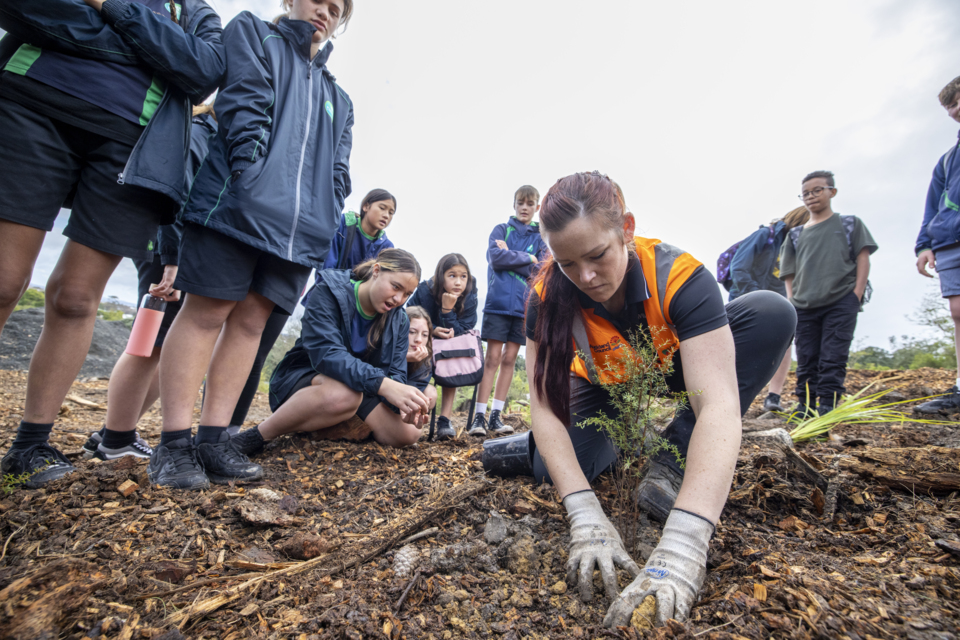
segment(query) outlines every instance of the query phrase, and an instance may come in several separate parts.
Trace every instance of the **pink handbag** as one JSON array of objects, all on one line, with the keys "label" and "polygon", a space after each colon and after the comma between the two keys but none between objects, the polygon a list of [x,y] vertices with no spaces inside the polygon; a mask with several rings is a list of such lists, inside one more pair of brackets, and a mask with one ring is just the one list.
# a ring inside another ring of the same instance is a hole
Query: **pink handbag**
[{"label": "pink handbag", "polygon": [[484,356],[479,331],[471,330],[461,335],[448,339],[433,339],[433,356],[432,361],[434,378],[441,387],[458,387],[473,386],[479,384],[483,378]]}]

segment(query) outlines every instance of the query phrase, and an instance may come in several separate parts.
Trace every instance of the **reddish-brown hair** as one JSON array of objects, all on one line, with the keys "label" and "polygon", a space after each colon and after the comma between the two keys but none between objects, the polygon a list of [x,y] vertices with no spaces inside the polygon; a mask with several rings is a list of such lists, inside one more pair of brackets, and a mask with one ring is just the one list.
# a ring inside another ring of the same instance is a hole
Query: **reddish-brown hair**
[{"label": "reddish-brown hair", "polygon": [[[573,319],[581,310],[578,298],[578,288],[563,274],[551,255],[540,270],[536,279],[536,285],[542,285],[534,339],[538,346],[533,380],[538,396],[546,399],[549,407],[565,426],[570,426],[569,402],[570,398],[569,370],[575,354],[572,336]],[[561,231],[571,222],[581,217],[598,216],[606,228],[622,231],[627,209],[619,186],[608,177],[595,171],[590,173],[578,173],[558,180],[543,198],[540,214],[540,226],[544,234]]]}]

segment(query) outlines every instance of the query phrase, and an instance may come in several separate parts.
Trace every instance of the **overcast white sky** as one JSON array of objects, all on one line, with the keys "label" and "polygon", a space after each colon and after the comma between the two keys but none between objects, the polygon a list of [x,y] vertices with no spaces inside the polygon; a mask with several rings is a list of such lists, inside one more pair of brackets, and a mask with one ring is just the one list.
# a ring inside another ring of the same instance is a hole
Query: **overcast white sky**
[{"label": "overcast white sky", "polygon": [[[714,271],[718,253],[762,224],[798,206],[799,180],[809,171],[828,168],[838,175],[837,211],[862,217],[881,247],[871,260],[874,298],[860,318],[856,337],[863,344],[886,346],[889,335],[916,334],[918,330],[905,316],[931,286],[915,272],[913,251],[931,171],[940,155],[956,141],[957,127],[937,102],[939,89],[960,73],[955,46],[960,32],[952,0],[808,0],[797,2],[687,0],[681,4],[635,0],[514,0],[508,4],[438,1],[359,0],[349,29],[338,38],[329,66],[356,105],[352,163],[353,194],[346,203],[355,209],[368,189],[383,186],[398,196],[398,211],[388,234],[397,246],[415,252],[427,276],[445,252],[463,252],[486,294],[486,242],[492,226],[509,218],[515,188],[528,182],[544,193],[560,176],[597,168],[619,182],[644,234],[683,247]],[[279,12],[279,0],[209,0],[226,21],[245,8],[267,19]],[[131,301],[136,300],[136,272],[127,260],[108,285],[107,293]],[[57,230],[48,238],[33,281],[43,285],[64,240]]]}]

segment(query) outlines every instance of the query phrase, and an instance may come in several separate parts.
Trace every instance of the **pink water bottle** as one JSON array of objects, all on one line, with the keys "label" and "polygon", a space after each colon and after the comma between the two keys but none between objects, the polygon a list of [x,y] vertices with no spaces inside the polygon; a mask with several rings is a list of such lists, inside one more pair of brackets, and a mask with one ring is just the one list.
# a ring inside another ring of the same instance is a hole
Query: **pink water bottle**
[{"label": "pink water bottle", "polygon": [[167,303],[161,298],[146,294],[137,313],[125,352],[129,354],[144,357],[150,357],[153,352],[155,343],[162,321]]}]

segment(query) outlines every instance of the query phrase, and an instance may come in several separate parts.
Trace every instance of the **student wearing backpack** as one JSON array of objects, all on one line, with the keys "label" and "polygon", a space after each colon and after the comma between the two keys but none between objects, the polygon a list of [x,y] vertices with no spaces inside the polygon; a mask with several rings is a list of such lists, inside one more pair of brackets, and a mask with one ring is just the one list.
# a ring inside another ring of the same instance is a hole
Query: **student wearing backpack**
[{"label": "student wearing backpack", "polygon": [[[210,482],[249,481],[263,476],[260,466],[252,463],[231,443],[230,421],[256,356],[264,326],[274,310],[293,313],[313,269],[322,267],[350,191],[349,158],[352,146],[353,104],[326,66],[334,48],[328,40],[351,19],[353,0],[284,0],[287,14],[270,23],[243,11],[224,28],[226,72],[215,102],[219,128],[181,216],[185,223],[176,288],[188,294],[161,353],[161,400],[163,408],[163,431],[147,471],[153,484],[195,490],[207,488]],[[191,436],[196,395],[205,379],[205,396],[195,440]]]},{"label": "student wearing backpack", "polygon": [[[362,200],[360,214],[351,211],[343,214],[329,252],[323,264],[323,269],[350,269],[367,260],[376,257],[381,250],[395,246],[386,236],[385,228],[391,223],[397,207],[396,198],[385,189],[373,189]],[[254,363],[230,421],[230,431],[235,434],[242,427],[259,386],[263,364],[283,330],[289,315],[274,309],[264,328]],[[306,306],[310,292],[301,302]]]},{"label": "student wearing backpack", "polygon": [[409,252],[393,248],[350,270],[324,270],[303,315],[301,337],[278,365],[270,381],[270,403],[273,414],[258,426],[239,433],[233,440],[240,451],[248,456],[258,453],[268,441],[287,433],[320,431],[338,425],[356,415],[369,426],[372,435],[379,444],[401,448],[419,440],[422,425],[429,419],[430,401],[424,393],[407,379],[410,322],[402,306],[416,288],[420,272],[419,264]]},{"label": "student wearing backpack", "polygon": [[3,475],[32,475],[25,485],[32,489],[74,471],[72,463],[47,442],[63,401],[89,350],[99,305],[105,285],[123,257],[152,261],[159,224],[172,224],[187,195],[186,167],[191,130],[191,104],[200,104],[216,87],[225,69],[220,17],[203,0],[84,0],[3,0],[0,4],[0,27],[8,31],[0,43],[0,164],[0,328],[4,324],[31,280],[35,260],[62,206],[72,211],[63,235],[68,238],[47,284],[44,326],[33,353],[28,379],[23,418],[12,446],[0,464]]},{"label": "student wearing backpack", "polygon": [[[782,244],[787,239],[790,230],[807,222],[809,218],[809,212],[805,206],[800,206],[779,219],[774,220],[767,226],[763,226],[741,242],[729,263],[729,302],[751,291],[768,290],[786,296],[785,284],[779,279],[780,271],[779,255]],[[781,400],[782,389],[792,360],[792,352],[788,348],[781,363],[768,386],[768,392],[763,404],[763,411],[782,411]]]},{"label": "student wearing backpack", "polygon": [[796,346],[798,363],[795,393],[800,401],[796,409],[801,415],[829,413],[842,398],[848,357],[857,319],[869,290],[870,255],[879,249],[864,223],[855,216],[842,216],[833,212],[831,203],[837,192],[833,172],[816,170],[803,178],[800,198],[811,214],[808,222],[791,230],[788,241],[783,243],[780,254],[780,279],[785,282],[788,297],[797,310]]},{"label": "student wearing backpack", "polygon": [[[942,297],[947,299],[953,321],[958,353],[960,353],[960,224],[960,206],[960,164],[957,160],[958,143],[954,143],[937,163],[929,186],[923,220],[916,244],[917,268],[922,276],[933,278],[927,267],[935,269],[939,278]],[[951,413],[960,409],[960,371],[956,383],[941,397],[915,407],[914,411],[920,413]],[[960,122],[960,76],[949,82],[939,94],[939,99],[948,116],[955,121]]]},{"label": "student wearing backpack", "polygon": [[[447,339],[462,335],[476,326],[477,318],[478,296],[476,278],[471,275],[469,267],[462,254],[453,253],[443,256],[439,261],[434,275],[431,279],[421,282],[407,305],[421,307],[428,313],[433,324],[433,338]],[[438,441],[452,439],[456,434],[450,422],[456,391],[454,387],[442,387],[441,411],[437,421],[436,437]]]}]

